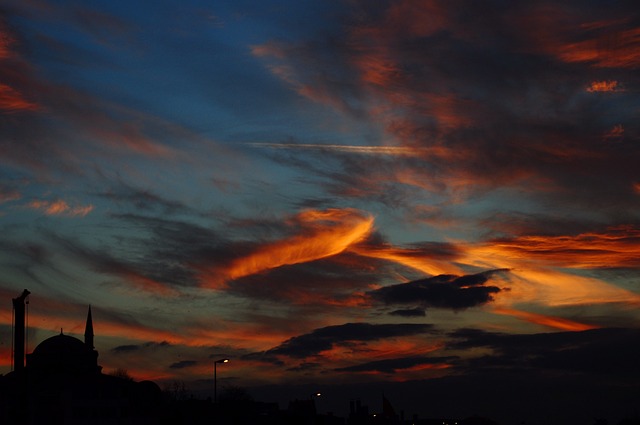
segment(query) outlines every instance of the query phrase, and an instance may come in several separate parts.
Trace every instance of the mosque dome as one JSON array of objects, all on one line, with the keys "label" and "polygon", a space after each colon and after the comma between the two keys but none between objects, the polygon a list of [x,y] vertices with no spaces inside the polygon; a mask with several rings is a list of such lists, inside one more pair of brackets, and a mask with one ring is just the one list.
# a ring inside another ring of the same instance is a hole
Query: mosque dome
[{"label": "mosque dome", "polygon": [[34,370],[56,372],[80,372],[84,373],[101,370],[97,364],[98,353],[85,343],[78,339],[69,335],[65,335],[61,332],[60,334],[49,338],[43,341],[36,347],[32,353],[27,355],[27,366]]},{"label": "mosque dome", "polygon": [[41,356],[68,356],[81,355],[87,352],[87,346],[80,340],[74,337],[62,334],[51,337],[43,341],[34,349],[33,354]]}]

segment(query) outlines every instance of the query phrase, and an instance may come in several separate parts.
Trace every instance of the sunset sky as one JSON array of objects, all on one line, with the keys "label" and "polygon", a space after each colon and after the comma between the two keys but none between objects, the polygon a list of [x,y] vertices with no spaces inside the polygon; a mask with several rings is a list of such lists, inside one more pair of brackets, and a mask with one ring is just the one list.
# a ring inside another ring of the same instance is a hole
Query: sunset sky
[{"label": "sunset sky", "polygon": [[211,393],[213,361],[227,356],[232,361],[218,367],[219,386],[240,385],[266,401],[280,389],[284,398],[306,397],[305,388],[321,388],[327,393],[318,410],[348,408],[348,398],[361,398],[375,410],[382,390],[398,410],[429,416],[446,415],[579,415],[583,420],[633,414],[640,392],[640,34],[640,11],[636,1],[376,0],[90,1],[0,0],[0,374],[11,371],[11,299],[30,289],[28,353],[41,341],[60,332],[82,338],[88,304],[92,308],[97,350],[104,373],[124,367],[137,379],[151,379],[162,385],[177,379],[199,394]]}]

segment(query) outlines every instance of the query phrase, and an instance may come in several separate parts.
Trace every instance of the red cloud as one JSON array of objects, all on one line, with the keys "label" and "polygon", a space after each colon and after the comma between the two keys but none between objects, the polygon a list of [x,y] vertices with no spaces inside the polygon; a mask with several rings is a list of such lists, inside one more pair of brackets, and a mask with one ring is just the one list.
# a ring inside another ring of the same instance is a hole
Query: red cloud
[{"label": "red cloud", "polygon": [[543,326],[566,331],[581,331],[598,328],[598,326],[590,325],[567,319],[558,317],[528,312],[507,308],[499,308],[494,310],[495,313],[507,315],[519,318],[529,322]]},{"label": "red cloud", "polygon": [[33,111],[39,109],[38,105],[27,100],[21,93],[9,86],[4,84],[0,84],[0,110],[6,113],[14,113],[24,111]]}]

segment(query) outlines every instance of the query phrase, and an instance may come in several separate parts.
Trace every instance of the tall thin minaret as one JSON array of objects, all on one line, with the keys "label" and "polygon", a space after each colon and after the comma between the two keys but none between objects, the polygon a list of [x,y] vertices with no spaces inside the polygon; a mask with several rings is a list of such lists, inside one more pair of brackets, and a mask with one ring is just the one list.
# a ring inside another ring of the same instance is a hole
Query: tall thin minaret
[{"label": "tall thin minaret", "polygon": [[89,306],[88,312],[85,329],[84,336],[85,340],[85,344],[89,349],[93,350],[94,348],[94,334],[92,321],[91,306]]}]

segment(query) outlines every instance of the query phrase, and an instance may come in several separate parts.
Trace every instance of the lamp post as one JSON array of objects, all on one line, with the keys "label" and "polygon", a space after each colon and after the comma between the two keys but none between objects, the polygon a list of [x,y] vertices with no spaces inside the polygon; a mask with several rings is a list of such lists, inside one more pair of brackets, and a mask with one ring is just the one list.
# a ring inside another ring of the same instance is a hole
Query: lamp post
[{"label": "lamp post", "polygon": [[229,362],[229,358],[223,358],[225,359],[221,359],[214,361],[214,403],[217,404],[217,364],[221,363],[225,363]]},{"label": "lamp post", "polygon": [[322,395],[321,392],[315,392],[310,395],[310,398],[314,416],[317,412],[315,398],[319,398]]}]

